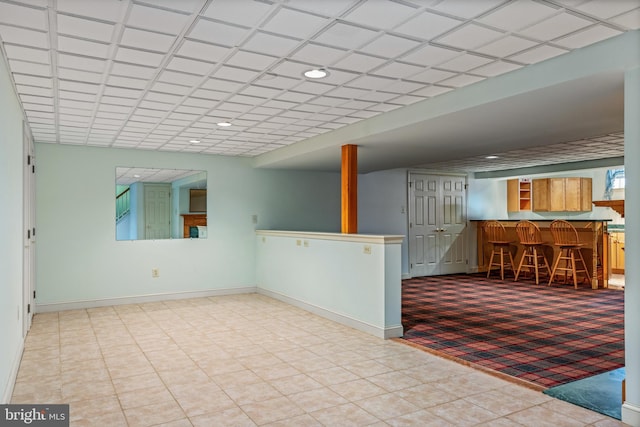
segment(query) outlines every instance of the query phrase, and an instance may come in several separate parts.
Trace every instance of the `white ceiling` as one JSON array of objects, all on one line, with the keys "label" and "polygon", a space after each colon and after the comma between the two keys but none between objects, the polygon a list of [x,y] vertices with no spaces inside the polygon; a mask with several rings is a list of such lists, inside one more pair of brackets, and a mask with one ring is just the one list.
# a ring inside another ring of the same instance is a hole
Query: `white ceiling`
[{"label": "white ceiling", "polygon": [[[640,27],[640,0],[134,0],[0,0],[0,39],[35,142],[254,157],[545,60]],[[531,95],[545,98],[546,112],[530,101],[528,111],[522,109],[523,102],[513,103],[512,115],[533,114],[524,132],[509,125],[511,117],[502,117],[503,125],[486,131],[496,144],[461,145],[459,137],[439,154],[417,159],[415,150],[398,148],[419,145],[420,126],[351,143],[362,145],[361,158],[366,159],[369,151],[379,153],[366,170],[416,166],[475,171],[507,169],[566,161],[566,142],[576,147],[569,161],[621,156],[623,152],[621,75],[574,83],[604,103],[593,108],[604,119],[582,124],[577,130],[566,127],[556,113],[567,106],[558,89]],[[303,153],[282,167],[335,169],[334,157]],[[451,118],[428,122],[429,130],[446,142],[450,129],[457,128]],[[466,111],[466,124],[480,121],[494,113],[490,105]],[[327,68],[329,77],[313,81],[302,76],[304,71],[316,67]],[[552,131],[539,131],[543,120],[557,121]],[[540,134],[556,144],[541,149]],[[499,155],[499,161],[488,164],[486,154]],[[512,136],[515,131],[526,136],[514,144]],[[473,140],[477,132],[470,125],[466,131]],[[231,127],[216,126],[221,121],[231,122]],[[554,93],[559,102],[548,104]],[[393,136],[394,146],[383,142]]]}]

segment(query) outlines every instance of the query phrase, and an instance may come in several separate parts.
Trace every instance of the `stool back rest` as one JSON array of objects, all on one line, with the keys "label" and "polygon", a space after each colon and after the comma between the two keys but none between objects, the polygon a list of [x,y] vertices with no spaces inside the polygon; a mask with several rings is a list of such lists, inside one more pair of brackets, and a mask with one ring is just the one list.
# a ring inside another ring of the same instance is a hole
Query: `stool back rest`
[{"label": "stool back rest", "polygon": [[580,243],[577,231],[573,225],[566,221],[562,220],[554,220],[550,225],[550,230],[556,245],[574,245]]},{"label": "stool back rest", "polygon": [[487,237],[487,241],[491,242],[494,241],[506,241],[506,232],[504,226],[500,222],[496,221],[487,221],[484,225],[484,230]]},{"label": "stool back rest", "polygon": [[539,227],[534,223],[530,221],[526,220],[521,220],[516,226],[516,231],[521,243],[524,244],[542,243],[541,233]]}]

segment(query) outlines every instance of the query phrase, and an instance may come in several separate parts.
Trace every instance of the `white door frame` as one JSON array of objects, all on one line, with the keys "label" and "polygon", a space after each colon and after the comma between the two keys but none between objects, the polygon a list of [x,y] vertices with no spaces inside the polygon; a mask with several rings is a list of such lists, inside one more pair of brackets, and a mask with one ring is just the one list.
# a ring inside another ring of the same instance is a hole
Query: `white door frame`
[{"label": "white door frame", "polygon": [[23,239],[23,284],[22,329],[23,337],[25,337],[30,328],[32,319],[35,309],[34,299],[35,287],[35,171],[35,161],[33,141],[30,136],[29,130],[23,122]]}]

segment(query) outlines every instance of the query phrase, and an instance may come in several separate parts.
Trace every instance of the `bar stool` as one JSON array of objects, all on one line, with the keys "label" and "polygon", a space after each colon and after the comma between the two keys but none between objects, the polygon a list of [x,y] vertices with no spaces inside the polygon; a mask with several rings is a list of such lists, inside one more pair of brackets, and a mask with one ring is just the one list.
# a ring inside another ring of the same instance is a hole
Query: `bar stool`
[{"label": "bar stool", "polygon": [[524,249],[515,277],[516,282],[521,272],[522,267],[527,267],[531,272],[532,268],[535,272],[536,284],[539,284],[539,269],[542,267],[546,268],[548,277],[551,277],[551,270],[542,250],[543,241],[542,241],[540,229],[535,223],[527,220],[522,220],[516,225],[516,229],[520,242]]},{"label": "bar stool", "polygon": [[[554,240],[554,243],[560,250],[555,262],[548,285],[551,286],[557,270],[561,270],[565,272],[565,284],[567,281],[567,273],[572,271],[574,286],[577,290],[578,285],[577,278],[577,274],[581,272],[585,274],[587,281],[591,281],[584,259],[581,252],[582,243],[580,243],[577,231],[569,222],[562,220],[554,220],[550,225],[550,230]],[[576,260],[582,264],[583,269],[577,269]],[[564,267],[560,267],[561,260],[564,260]]]},{"label": "bar stool", "polygon": [[[492,243],[492,251],[489,263],[487,277],[489,277],[493,266],[497,266],[500,267],[501,279],[504,280],[505,258],[505,251],[508,256],[508,265],[515,275],[515,270],[512,256],[509,249],[512,242],[507,240],[504,226],[498,221],[493,220],[491,221],[486,221],[483,228],[487,236],[487,242]],[[494,256],[499,254],[499,261],[494,262]]]}]

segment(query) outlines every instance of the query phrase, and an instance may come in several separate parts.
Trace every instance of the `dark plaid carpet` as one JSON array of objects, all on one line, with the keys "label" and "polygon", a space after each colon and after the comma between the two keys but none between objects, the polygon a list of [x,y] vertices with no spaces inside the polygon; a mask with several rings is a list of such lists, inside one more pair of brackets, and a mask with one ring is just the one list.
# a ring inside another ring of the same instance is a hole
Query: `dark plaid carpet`
[{"label": "dark plaid carpet", "polygon": [[536,285],[534,281],[487,279],[480,274],[436,276],[409,279],[402,282],[402,317],[405,330],[404,339],[414,344],[544,387],[551,387],[594,375],[624,366],[623,291],[604,289],[592,290],[588,284],[583,284],[577,290],[568,285]]}]

